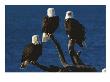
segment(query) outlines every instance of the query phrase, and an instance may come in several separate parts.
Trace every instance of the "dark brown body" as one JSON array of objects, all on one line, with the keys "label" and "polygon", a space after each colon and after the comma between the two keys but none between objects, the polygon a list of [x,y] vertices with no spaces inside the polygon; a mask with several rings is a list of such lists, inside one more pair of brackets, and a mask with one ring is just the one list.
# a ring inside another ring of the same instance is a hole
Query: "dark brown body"
[{"label": "dark brown body", "polygon": [[27,67],[26,66],[30,63],[35,63],[42,54],[42,45],[40,44],[35,45],[31,43],[29,44],[24,48],[21,62],[21,68]]},{"label": "dark brown body", "polygon": [[59,17],[57,16],[51,17],[45,16],[43,19],[43,23],[42,30],[43,32],[51,34],[54,33],[57,28],[58,28],[59,24]]}]

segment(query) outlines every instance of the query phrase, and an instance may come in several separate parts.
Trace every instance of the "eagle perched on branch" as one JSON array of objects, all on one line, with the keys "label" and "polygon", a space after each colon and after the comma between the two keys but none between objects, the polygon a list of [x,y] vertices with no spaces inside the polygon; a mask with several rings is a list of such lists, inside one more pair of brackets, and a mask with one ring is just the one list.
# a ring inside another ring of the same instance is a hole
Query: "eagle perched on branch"
[{"label": "eagle perched on branch", "polygon": [[30,43],[24,48],[21,62],[21,68],[23,68],[27,66],[28,64],[32,63],[32,64],[36,63],[36,62],[38,59],[42,54],[42,46],[39,40],[39,36],[37,35],[33,35],[32,38],[32,43]]}]

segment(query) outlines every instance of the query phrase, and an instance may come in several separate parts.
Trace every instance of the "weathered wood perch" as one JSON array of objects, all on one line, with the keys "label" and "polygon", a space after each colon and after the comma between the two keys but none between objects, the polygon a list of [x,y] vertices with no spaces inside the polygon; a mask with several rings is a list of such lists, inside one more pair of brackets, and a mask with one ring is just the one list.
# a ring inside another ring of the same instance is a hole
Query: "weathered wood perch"
[{"label": "weathered wood perch", "polygon": [[51,65],[49,67],[42,65],[38,63],[36,63],[32,64],[38,67],[44,71],[47,72],[96,72],[96,69],[93,67],[85,65],[74,66],[70,66],[72,65],[66,67],[62,67]]},{"label": "weathered wood perch", "polygon": [[49,67],[42,65],[38,63],[37,63],[32,64],[47,72],[96,72],[96,69],[93,67],[86,65],[78,65],[74,66],[72,65],[68,65],[64,57],[64,54],[59,43],[58,42],[55,38],[54,35],[51,35],[50,37],[54,43],[58,52],[59,57],[61,62],[63,66],[64,67],[53,66],[55,65],[50,65]]}]

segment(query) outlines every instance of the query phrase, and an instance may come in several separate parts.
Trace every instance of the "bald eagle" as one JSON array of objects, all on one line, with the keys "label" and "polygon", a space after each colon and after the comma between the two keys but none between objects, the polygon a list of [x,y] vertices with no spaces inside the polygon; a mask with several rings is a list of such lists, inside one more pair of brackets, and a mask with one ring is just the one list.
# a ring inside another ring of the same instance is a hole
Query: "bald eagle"
[{"label": "bald eagle", "polygon": [[71,11],[67,11],[66,14],[65,18],[65,22],[64,25],[65,23],[65,28],[66,34],[67,34],[69,39],[68,42],[68,50],[72,61],[74,65],[84,65],[84,64],[81,60],[79,54],[76,53],[78,52],[76,52],[74,47],[76,43],[77,44],[81,47],[84,47],[85,35],[85,30],[83,25],[81,24],[80,23],[78,20],[74,19],[73,14],[73,12]]},{"label": "bald eagle", "polygon": [[33,37],[32,35],[32,43],[30,43],[24,48],[22,57],[21,62],[21,68],[23,68],[27,66],[27,65],[31,63],[34,64],[42,54],[42,46],[38,39],[38,35],[34,35]]},{"label": "bald eagle", "polygon": [[64,22],[65,26],[65,30],[67,35],[68,35],[69,39],[75,39],[76,40],[76,44],[77,42],[80,46],[81,47],[82,47],[81,43],[85,40],[85,28],[82,24],[81,25],[79,21],[73,18],[73,12],[71,11],[67,11],[66,13],[65,20],[65,24]]},{"label": "bald eagle", "polygon": [[47,13],[47,17],[46,15],[43,19],[42,30],[43,32],[51,34],[55,32],[55,31],[58,27],[59,23],[59,16],[57,16],[56,17],[54,8],[48,8]]}]

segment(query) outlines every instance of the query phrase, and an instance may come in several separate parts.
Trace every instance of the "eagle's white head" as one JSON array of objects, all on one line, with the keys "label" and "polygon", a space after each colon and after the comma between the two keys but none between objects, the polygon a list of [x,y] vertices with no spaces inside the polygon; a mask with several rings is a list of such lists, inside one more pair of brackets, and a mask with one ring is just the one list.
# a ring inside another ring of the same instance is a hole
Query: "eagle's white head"
[{"label": "eagle's white head", "polygon": [[35,45],[40,44],[39,35],[33,35],[32,38],[32,43]]},{"label": "eagle's white head", "polygon": [[71,11],[67,11],[66,14],[65,19],[72,18],[73,18],[73,12]]},{"label": "eagle's white head", "polygon": [[48,8],[47,11],[47,15],[48,17],[52,17],[55,16],[55,9],[53,8]]}]

